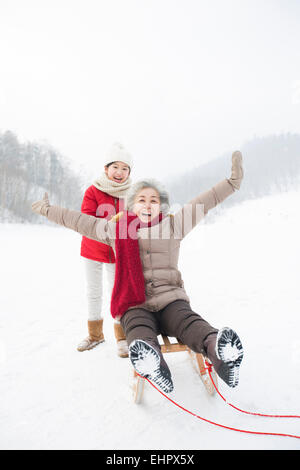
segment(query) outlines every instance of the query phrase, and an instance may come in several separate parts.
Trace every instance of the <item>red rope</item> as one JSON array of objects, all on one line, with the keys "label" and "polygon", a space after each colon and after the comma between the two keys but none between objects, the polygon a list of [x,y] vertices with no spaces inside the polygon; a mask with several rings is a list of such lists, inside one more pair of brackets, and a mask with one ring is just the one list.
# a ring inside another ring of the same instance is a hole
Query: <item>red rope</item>
[{"label": "red rope", "polygon": [[211,374],[212,370],[212,366],[213,365],[206,361],[205,360],[206,370],[208,370],[209,376],[217,393],[228,406],[230,406],[236,410],[243,413],[251,415],[264,417],[277,418],[298,418],[299,420],[300,416],[298,415],[278,415],[258,413],[243,410],[228,402],[220,392],[217,387],[213,379]]},{"label": "red rope", "polygon": [[227,426],[207,419],[196,414],[185,408],[173,400],[165,394],[158,388],[147,378],[142,377],[141,375],[137,374],[140,377],[148,381],[149,384],[168,400],[176,406],[186,412],[199,419],[208,423],[228,430],[235,431],[243,433],[258,435],[273,436],[287,437],[300,439],[300,435],[295,435],[279,433],[262,432],[246,430]]}]

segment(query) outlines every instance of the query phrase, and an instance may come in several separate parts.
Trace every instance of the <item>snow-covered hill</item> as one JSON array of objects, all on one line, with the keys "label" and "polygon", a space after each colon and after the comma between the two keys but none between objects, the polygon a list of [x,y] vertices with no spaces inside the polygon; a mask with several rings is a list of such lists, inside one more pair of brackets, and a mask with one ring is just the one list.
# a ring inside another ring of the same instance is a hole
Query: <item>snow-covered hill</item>
[{"label": "snow-covered hill", "polygon": [[[132,370],[128,359],[117,358],[112,323],[108,309],[105,321],[106,342],[90,352],[76,352],[76,345],[86,334],[86,306],[83,267],[79,253],[81,237],[74,232],[55,227],[2,224],[0,228],[1,271],[0,312],[0,449],[300,449],[300,442],[295,439],[247,435],[221,429],[197,419],[178,409],[146,383],[144,404],[133,405],[130,386]],[[239,388],[232,390],[220,381],[220,389],[230,402],[250,411],[271,413],[300,414],[300,336],[299,246],[300,234],[300,192],[289,192],[243,203],[225,212],[220,211],[212,223],[202,222],[182,243],[180,266],[192,307],[216,327],[231,326],[240,334],[245,348],[245,357],[241,370]],[[242,415],[224,404],[219,397],[208,397],[199,378],[192,368],[187,353],[173,353],[166,357],[173,374],[175,389],[172,398],[188,409],[208,419],[230,426],[258,431],[300,434],[300,420],[276,420]]]}]

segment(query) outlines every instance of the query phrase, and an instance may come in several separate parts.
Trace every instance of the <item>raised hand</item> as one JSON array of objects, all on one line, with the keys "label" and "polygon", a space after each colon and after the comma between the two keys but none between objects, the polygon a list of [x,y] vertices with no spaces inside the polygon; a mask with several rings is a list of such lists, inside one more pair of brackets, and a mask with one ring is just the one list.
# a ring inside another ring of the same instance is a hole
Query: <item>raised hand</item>
[{"label": "raised hand", "polygon": [[232,155],[232,169],[231,176],[228,180],[235,190],[241,189],[240,188],[240,186],[244,175],[242,163],[243,163],[242,159],[242,155],[240,151],[235,151]]},{"label": "raised hand", "polygon": [[32,205],[32,211],[40,215],[47,216],[48,210],[50,207],[49,199],[48,197],[48,193],[46,192],[42,200],[34,202]]}]

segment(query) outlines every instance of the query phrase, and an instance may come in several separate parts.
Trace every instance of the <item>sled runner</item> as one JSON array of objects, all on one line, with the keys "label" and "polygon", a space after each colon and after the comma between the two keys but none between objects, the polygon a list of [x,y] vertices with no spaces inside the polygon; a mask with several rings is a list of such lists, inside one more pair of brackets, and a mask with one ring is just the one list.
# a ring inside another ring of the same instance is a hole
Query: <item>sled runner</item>
[{"label": "sled runner", "polygon": [[[210,378],[207,368],[205,365],[205,359],[208,363],[210,361],[201,354],[193,352],[187,346],[183,344],[179,341],[175,343],[171,343],[170,339],[166,336],[162,336],[163,344],[160,344],[162,353],[176,352],[187,351],[191,359],[193,365],[197,373],[199,373],[201,379],[204,385],[206,390],[210,395],[214,395],[215,389],[213,384]],[[141,403],[143,396],[145,384],[145,379],[139,376],[133,368],[133,395],[134,403],[138,404]],[[217,375],[212,367],[211,374],[215,384],[217,385]]]}]

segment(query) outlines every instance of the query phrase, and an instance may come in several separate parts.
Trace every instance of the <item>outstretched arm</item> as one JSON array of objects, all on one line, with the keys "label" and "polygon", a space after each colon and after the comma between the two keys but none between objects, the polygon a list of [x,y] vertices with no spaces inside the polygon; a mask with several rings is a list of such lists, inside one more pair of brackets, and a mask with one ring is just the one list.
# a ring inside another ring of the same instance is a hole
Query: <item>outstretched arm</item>
[{"label": "outstretched arm", "polygon": [[51,221],[55,223],[71,229],[91,239],[99,241],[110,246],[113,235],[110,233],[114,225],[108,223],[106,219],[97,218],[89,215],[84,214],[78,211],[68,209],[57,206],[52,206],[50,205],[47,192],[45,194],[43,199],[32,204],[32,210],[37,214],[45,216]]},{"label": "outstretched arm", "polygon": [[242,156],[241,152],[237,151],[232,154],[232,166],[231,177],[216,184],[214,187],[207,191],[202,193],[187,204],[174,215],[174,237],[178,239],[183,239],[203,218],[207,214],[209,210],[213,208],[239,189],[243,178]]}]

